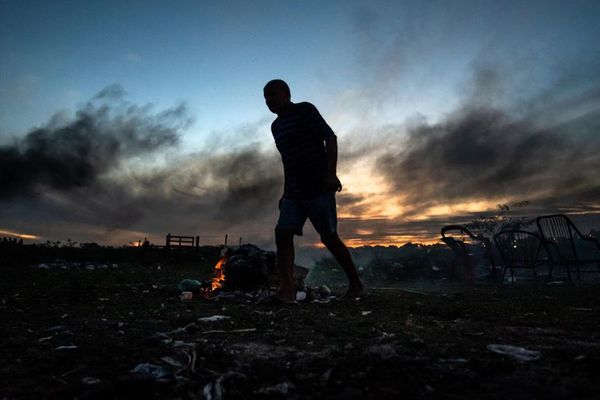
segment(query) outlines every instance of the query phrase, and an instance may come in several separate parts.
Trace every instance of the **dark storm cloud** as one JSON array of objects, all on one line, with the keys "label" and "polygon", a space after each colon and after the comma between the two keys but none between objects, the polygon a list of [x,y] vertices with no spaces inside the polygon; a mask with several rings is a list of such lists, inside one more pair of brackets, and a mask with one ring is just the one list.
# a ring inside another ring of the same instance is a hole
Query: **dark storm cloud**
[{"label": "dark storm cloud", "polygon": [[124,90],[115,84],[101,91],[77,111],[74,119],[64,122],[58,115],[45,126],[31,131],[23,139],[15,139],[13,144],[0,147],[0,200],[9,200],[19,196],[36,194],[44,190],[65,190],[90,186],[104,174],[119,167],[124,160],[153,153],[161,149],[175,145],[178,140],[178,130],[189,123],[184,105],[151,115],[150,106],[139,107],[124,101]]}]

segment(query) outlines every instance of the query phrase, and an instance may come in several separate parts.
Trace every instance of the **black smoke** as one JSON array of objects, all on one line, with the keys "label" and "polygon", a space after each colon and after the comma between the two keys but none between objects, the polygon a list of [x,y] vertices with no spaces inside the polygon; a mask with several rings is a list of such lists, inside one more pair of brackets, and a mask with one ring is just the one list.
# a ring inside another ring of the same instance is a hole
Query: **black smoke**
[{"label": "black smoke", "polygon": [[119,85],[113,85],[102,90],[93,98],[78,109],[73,119],[64,122],[58,114],[45,126],[32,130],[23,138],[14,140],[14,143],[0,147],[0,201],[8,201],[20,196],[34,196],[46,190],[63,191],[93,185],[100,177],[118,168],[126,160],[151,154],[167,147],[177,144],[179,137],[178,131],[189,123],[184,105],[153,114],[149,106],[141,107],[130,104],[124,98],[125,93]]},{"label": "black smoke", "polygon": [[417,205],[419,209],[439,204],[449,204],[473,200],[505,199],[524,200],[551,205],[594,205],[600,191],[600,90],[590,90],[562,102],[570,105],[567,109],[551,106],[524,113],[476,104],[460,108],[438,123],[421,122],[408,129],[408,139],[394,149],[390,149],[377,159],[377,169],[388,181],[396,194],[404,196],[408,202]]}]

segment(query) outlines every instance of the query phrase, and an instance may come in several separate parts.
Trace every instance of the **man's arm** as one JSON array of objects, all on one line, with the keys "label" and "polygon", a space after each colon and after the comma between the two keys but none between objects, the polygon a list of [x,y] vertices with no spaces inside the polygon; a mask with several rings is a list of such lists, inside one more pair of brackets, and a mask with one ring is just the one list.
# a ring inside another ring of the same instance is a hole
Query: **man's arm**
[{"label": "man's arm", "polygon": [[327,156],[327,160],[328,168],[326,178],[326,189],[329,191],[341,191],[342,187],[341,183],[337,175],[337,160],[338,154],[337,139],[335,135],[332,135],[325,140],[325,145]]}]

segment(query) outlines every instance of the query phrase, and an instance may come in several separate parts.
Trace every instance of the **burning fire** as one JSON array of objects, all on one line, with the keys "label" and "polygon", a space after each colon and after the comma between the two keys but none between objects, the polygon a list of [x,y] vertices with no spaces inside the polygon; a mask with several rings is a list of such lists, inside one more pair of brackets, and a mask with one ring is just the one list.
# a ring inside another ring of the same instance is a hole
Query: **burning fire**
[{"label": "burning fire", "polygon": [[211,281],[211,286],[210,291],[213,291],[222,286],[222,283],[225,279],[224,271],[223,270],[223,266],[227,260],[228,258],[227,256],[223,256],[217,263],[215,266],[214,271],[214,276]]}]

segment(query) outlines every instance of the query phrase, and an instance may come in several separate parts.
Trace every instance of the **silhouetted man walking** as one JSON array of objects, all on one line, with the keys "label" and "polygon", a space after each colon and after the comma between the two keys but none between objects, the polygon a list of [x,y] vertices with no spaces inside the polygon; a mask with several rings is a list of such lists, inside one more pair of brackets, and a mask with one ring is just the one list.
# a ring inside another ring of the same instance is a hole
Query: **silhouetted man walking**
[{"label": "silhouetted man walking", "polygon": [[287,303],[295,302],[295,288],[293,282],[294,248],[293,235],[301,235],[307,217],[320,235],[322,243],[326,246],[344,270],[349,280],[349,287],[346,297],[364,296],[364,289],[348,250],[337,234],[337,220],[335,198],[335,193],[343,188],[336,174],[337,162],[337,138],[314,105],[306,102],[292,103],[289,86],[282,80],[271,80],[264,88],[264,95],[267,107],[277,116],[271,127],[276,146],[281,154],[284,170],[284,193],[279,205],[280,213],[275,230],[279,275],[281,283],[275,298]]}]

